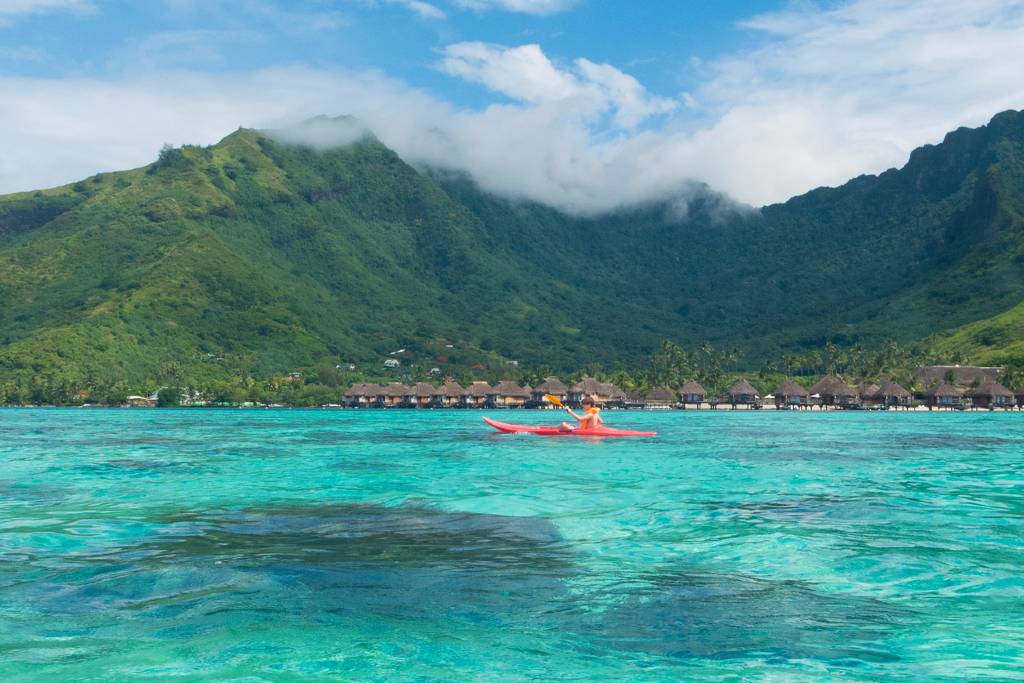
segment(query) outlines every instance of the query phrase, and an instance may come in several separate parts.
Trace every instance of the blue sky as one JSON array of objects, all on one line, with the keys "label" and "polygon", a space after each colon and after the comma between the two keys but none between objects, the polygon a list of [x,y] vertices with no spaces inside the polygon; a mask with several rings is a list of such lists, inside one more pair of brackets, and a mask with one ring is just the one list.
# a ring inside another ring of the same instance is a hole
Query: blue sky
[{"label": "blue sky", "polygon": [[440,14],[424,16],[403,2],[342,0],[300,3],[246,2],[228,3],[188,1],[147,2],[54,0],[39,3],[36,11],[7,15],[0,65],[5,73],[34,77],[113,76],[148,68],[181,68],[229,72],[296,63],[321,68],[377,69],[467,106],[480,106],[489,102],[489,94],[443,74],[435,68],[439,50],[452,43],[479,41],[504,45],[539,44],[554,61],[584,55],[592,61],[618,65],[644,83],[649,90],[671,96],[692,87],[699,79],[700,63],[757,43],[759,34],[740,25],[743,20],[784,6],[782,2],[722,0],[703,2],[679,0],[580,0],[565,4],[566,10],[546,13],[478,8],[442,0],[429,4]]},{"label": "blue sky", "polygon": [[685,193],[693,181],[704,182],[752,205],[778,201],[815,187],[902,164],[910,150],[959,125],[979,125],[1002,109],[1024,107],[1024,0],[805,0],[798,2],[647,0],[319,0],[293,4],[276,0],[0,0],[0,123],[0,193],[68,182],[91,173],[146,164],[164,142],[210,144],[238,126],[282,126],[316,114],[355,114],[409,161],[471,172],[486,189],[583,212]]}]

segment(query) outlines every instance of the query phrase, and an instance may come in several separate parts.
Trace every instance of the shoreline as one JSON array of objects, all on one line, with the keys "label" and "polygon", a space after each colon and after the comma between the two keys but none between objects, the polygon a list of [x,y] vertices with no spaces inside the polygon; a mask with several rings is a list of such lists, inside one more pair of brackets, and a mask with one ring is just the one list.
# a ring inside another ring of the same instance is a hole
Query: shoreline
[{"label": "shoreline", "polygon": [[[562,412],[554,408],[530,408],[518,406],[431,407],[425,406],[350,406],[332,405],[310,406],[266,405],[197,405],[159,406],[99,405],[0,405],[0,410],[117,410],[144,411],[155,410],[164,411],[181,410],[198,411],[203,410],[322,411],[369,412],[478,412],[493,411]],[[716,408],[706,404],[699,408],[689,403],[686,407],[623,407],[603,408],[605,412],[678,413],[729,413],[733,412],[812,413],[1018,413],[1024,412],[1024,406],[991,408],[987,407],[971,407],[955,408],[919,406],[882,408],[855,408],[831,406],[814,406],[795,408],[767,405],[756,407],[740,404],[719,404]]]}]

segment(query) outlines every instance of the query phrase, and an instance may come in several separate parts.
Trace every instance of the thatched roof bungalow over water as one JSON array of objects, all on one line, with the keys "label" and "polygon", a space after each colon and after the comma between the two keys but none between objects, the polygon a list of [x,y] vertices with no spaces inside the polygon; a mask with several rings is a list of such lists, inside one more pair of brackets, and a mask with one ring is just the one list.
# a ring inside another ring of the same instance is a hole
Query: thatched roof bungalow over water
[{"label": "thatched roof bungalow over water", "polygon": [[730,388],[727,393],[728,402],[734,405],[755,405],[759,396],[757,390],[746,379],[738,379]]},{"label": "thatched roof bungalow over water", "polygon": [[913,398],[912,393],[897,383],[890,381],[883,384],[875,394],[875,399],[882,405],[892,407],[907,407],[911,405]]},{"label": "thatched roof bungalow over water", "polygon": [[821,404],[827,406],[851,406],[856,404],[857,396],[857,390],[847,384],[835,375],[828,374],[812,386],[809,391],[813,398],[816,393],[820,398]]},{"label": "thatched roof bungalow over water", "polygon": [[858,397],[862,402],[875,399],[878,391],[881,387],[881,385],[873,382],[862,381],[858,383],[856,388]]},{"label": "thatched roof bungalow over water", "polygon": [[803,387],[791,379],[787,379],[775,390],[774,394],[776,406],[805,406],[809,404],[809,397],[810,393]]},{"label": "thatched roof bungalow over water", "polygon": [[544,394],[551,394],[559,398],[564,401],[568,398],[568,387],[556,377],[550,375],[533,388],[531,401],[538,405],[546,404]]},{"label": "thatched roof bungalow over water", "polygon": [[353,385],[344,393],[343,397],[345,404],[355,407],[371,407],[380,403],[383,399],[383,387],[374,383],[358,383]]},{"label": "thatched roof bungalow over water", "polygon": [[506,380],[498,383],[493,390],[493,395],[498,406],[507,407],[522,407],[532,397],[532,389],[528,386],[521,386],[513,381]]},{"label": "thatched roof bungalow over water", "polygon": [[417,382],[411,387],[409,392],[405,398],[405,402],[412,406],[428,406],[432,400],[435,389],[431,384],[424,382]]},{"label": "thatched roof bungalow over water", "polygon": [[614,405],[618,407],[623,407],[628,404],[628,397],[626,392],[621,388],[615,385],[609,385],[611,388],[609,395],[608,402],[609,405]]},{"label": "thatched roof bungalow over water", "polygon": [[989,381],[976,388],[969,391],[967,395],[972,399],[972,404],[977,407],[994,408],[998,407],[1003,408],[1013,407],[1015,403],[1014,393],[1002,385],[997,382]]},{"label": "thatched roof bungalow over water", "polygon": [[461,404],[466,390],[459,384],[452,380],[446,380],[442,386],[434,390],[432,396],[432,400],[435,405],[440,405],[444,407],[455,407]]},{"label": "thatched roof bungalow over water", "polygon": [[935,386],[927,392],[926,397],[927,403],[929,407],[952,408],[961,408],[963,405],[963,399],[964,393],[961,389],[944,382]]},{"label": "thatched roof bungalow over water", "polygon": [[390,383],[382,389],[379,395],[383,397],[383,402],[385,406],[399,406],[405,401],[405,397],[412,392],[412,387],[404,384],[395,382],[396,383]]},{"label": "thatched roof bungalow over water", "polygon": [[669,407],[673,405],[677,399],[676,393],[666,387],[654,387],[645,394],[643,398],[644,404],[647,407],[657,408],[658,407]]},{"label": "thatched roof bungalow over water", "polygon": [[483,407],[488,403],[493,391],[492,387],[487,382],[481,381],[474,381],[470,386],[466,388],[463,399],[467,405],[475,407]]},{"label": "thatched roof bungalow over water", "polygon": [[689,381],[682,386],[679,390],[679,397],[682,404],[700,404],[704,402],[706,398],[706,390],[701,384],[695,381]]},{"label": "thatched roof bungalow over water", "polygon": [[590,397],[598,404],[605,404],[610,401],[615,388],[613,385],[599,381],[591,377],[584,377],[573,385],[568,391],[567,398],[571,404],[579,405],[584,397]]}]

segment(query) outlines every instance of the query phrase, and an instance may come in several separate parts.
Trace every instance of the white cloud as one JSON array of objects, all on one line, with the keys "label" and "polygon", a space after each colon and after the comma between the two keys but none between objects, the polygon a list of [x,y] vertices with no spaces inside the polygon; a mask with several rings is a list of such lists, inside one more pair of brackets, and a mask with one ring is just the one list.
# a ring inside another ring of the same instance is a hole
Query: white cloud
[{"label": "white cloud", "polygon": [[422,0],[400,0],[402,4],[415,13],[421,18],[426,19],[446,19],[446,14],[436,6]]},{"label": "white cloud", "polygon": [[633,128],[651,115],[667,113],[676,108],[677,102],[650,95],[636,79],[608,64],[597,64],[582,58],[573,63],[574,69],[561,69],[551,62],[538,45],[526,45],[512,48],[476,42],[453,44],[445,48],[440,68],[447,73],[480,83],[492,90],[526,104],[562,103],[566,111],[574,110],[585,119],[590,120],[612,110],[615,125],[626,129]]},{"label": "white cloud", "polygon": [[473,10],[486,10],[495,9],[537,15],[548,15],[564,11],[577,4],[579,0],[455,0],[456,4]]},{"label": "white cloud", "polygon": [[318,116],[303,121],[270,131],[272,136],[279,141],[295,145],[302,145],[321,150],[336,149],[349,146],[373,133],[361,120],[345,116],[336,117]]},{"label": "white cloud", "polygon": [[536,44],[512,48],[476,42],[466,42],[448,46],[444,51],[444,56],[440,66],[446,73],[480,83],[492,90],[518,100],[534,103],[569,98],[578,92],[578,81],[571,75],[556,68]]},{"label": "white cloud", "polygon": [[693,95],[713,124],[693,137],[674,137],[668,149],[687,156],[700,149],[709,163],[700,177],[755,203],[777,201],[821,184],[836,184],[862,172],[878,172],[902,163],[915,146],[940,140],[944,133],[961,125],[980,125],[1001,110],[1024,107],[1024,3],[1019,0],[979,0],[966,4],[952,0],[859,0],[821,11],[789,11],[756,17],[744,24],[772,38],[765,47],[751,53],[736,55],[709,66],[710,77]]},{"label": "white cloud", "polygon": [[636,79],[612,66],[579,59],[560,65],[536,46],[507,47],[463,42],[441,52],[442,70],[480,84],[508,99],[479,110],[462,110],[439,98],[376,73],[279,68],[243,74],[150,73],[112,80],[0,78],[0,192],[73,181],[97,171],[131,167],[152,161],[163,142],[210,144],[239,125],[274,126],[323,113],[356,115],[407,160],[470,172],[488,190],[584,212],[599,211],[684,191],[694,179],[754,204],[782,200],[821,184],[837,184],[859,174],[902,164],[910,150],[958,126],[984,124],[996,111],[1024,107],[1024,1],[981,0],[955,8],[952,0],[861,0],[824,10],[759,16],[746,25],[768,37],[759,50],[699,65],[705,81],[689,90],[685,108],[648,92]]},{"label": "white cloud", "polygon": [[447,18],[447,14],[436,5],[424,0],[362,0],[365,4],[371,7],[377,7],[381,5],[389,5],[402,6],[416,14],[420,19],[429,20],[443,20]]}]

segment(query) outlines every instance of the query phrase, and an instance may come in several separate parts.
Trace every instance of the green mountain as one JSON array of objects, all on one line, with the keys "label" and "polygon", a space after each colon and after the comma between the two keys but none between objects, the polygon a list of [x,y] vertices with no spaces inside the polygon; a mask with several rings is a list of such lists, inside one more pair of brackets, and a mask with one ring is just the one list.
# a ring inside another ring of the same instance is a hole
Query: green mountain
[{"label": "green mountain", "polygon": [[941,144],[917,149],[903,168],[825,188],[758,210],[735,206],[705,188],[690,188],[678,198],[597,217],[575,217],[544,206],[488,196],[466,178],[415,170],[370,135],[329,153],[283,143],[259,131],[240,129],[212,147],[168,149],[148,168],[94,176],[69,187],[0,197],[0,377],[53,374],[85,380],[140,382],[247,374],[266,376],[344,359],[377,369],[392,351],[405,362],[461,369],[477,363],[499,368],[506,360],[561,369],[641,365],[662,339],[737,347],[749,362],[834,341],[839,344],[915,341],[999,316],[1024,300],[1024,112],[1004,112],[982,128],[955,130]]}]

